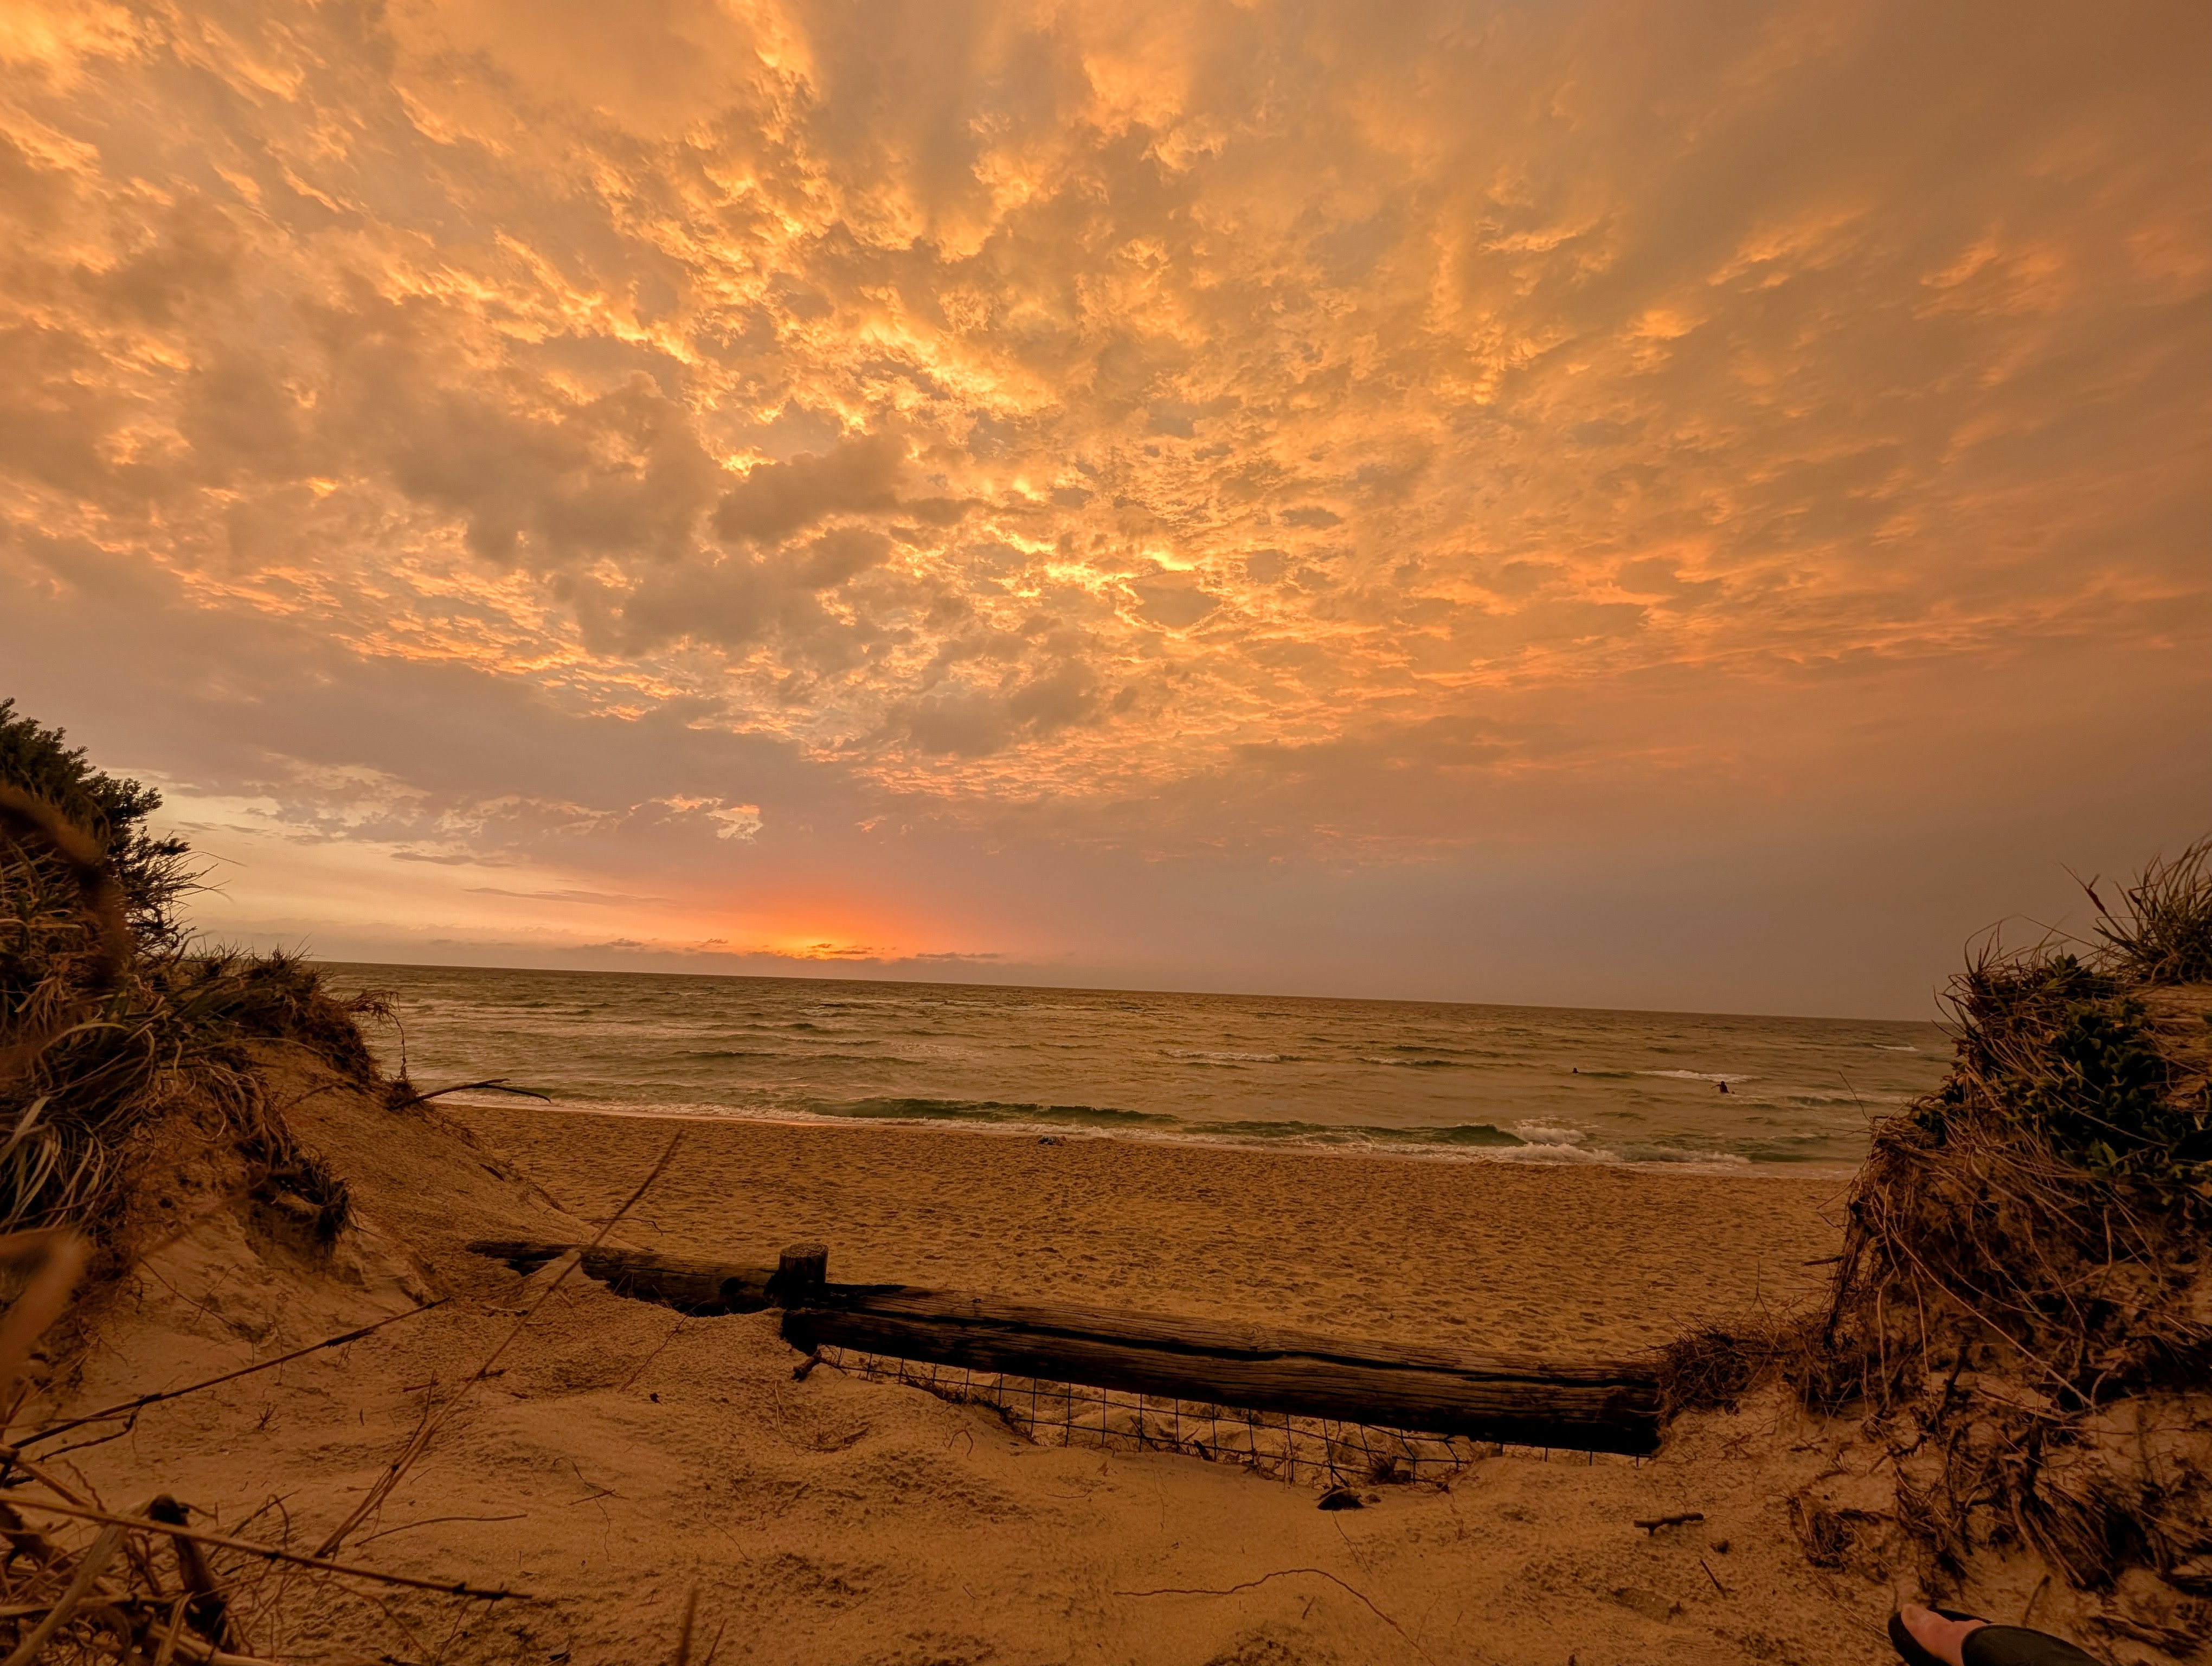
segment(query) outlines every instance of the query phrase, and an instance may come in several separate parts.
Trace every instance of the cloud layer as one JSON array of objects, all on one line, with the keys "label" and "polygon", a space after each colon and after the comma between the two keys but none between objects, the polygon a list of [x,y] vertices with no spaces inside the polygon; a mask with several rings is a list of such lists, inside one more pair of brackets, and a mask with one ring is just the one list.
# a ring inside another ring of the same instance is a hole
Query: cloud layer
[{"label": "cloud layer", "polygon": [[[1555,891],[1698,849],[1786,850],[1810,873],[1841,816],[1928,822],[1884,860],[1937,864],[2009,823],[2008,872],[2053,857],[2052,749],[2090,749],[2120,856],[2209,820],[2212,135],[2196,84],[2212,33],[2202,8],[1691,4],[818,5],[496,0],[285,7],[211,4],[19,7],[0,27],[0,639],[9,691],[220,812],[208,824],[301,851],[295,896],[237,876],[239,921],[594,935],[611,909],[652,941],[769,939],[1131,967],[1115,921],[1148,916],[1163,862],[1323,915],[1336,875],[1431,875],[1440,896],[1510,871]],[[1443,994],[1498,982],[1421,938],[1415,899],[1403,933],[1356,952]],[[1152,977],[1268,960],[1164,947]],[[385,872],[380,908],[352,888],[351,861]]]}]

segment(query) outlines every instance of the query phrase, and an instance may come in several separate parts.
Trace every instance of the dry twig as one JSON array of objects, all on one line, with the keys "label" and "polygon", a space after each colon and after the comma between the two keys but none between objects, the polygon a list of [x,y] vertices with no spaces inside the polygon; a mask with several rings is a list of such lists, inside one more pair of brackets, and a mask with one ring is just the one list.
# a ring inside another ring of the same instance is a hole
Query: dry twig
[{"label": "dry twig", "polygon": [[678,1129],[647,1175],[585,1249],[564,1255],[556,1276],[459,1389],[432,1415],[427,1416],[403,1450],[351,1512],[328,1535],[317,1548],[317,1556],[330,1556],[357,1526],[383,1504],[456,1407],[487,1374],[532,1319],[581,1262],[584,1253],[598,1246],[660,1177],[682,1142],[684,1132]]},{"label": "dry twig", "polygon": [[319,1556],[304,1555],[259,1542],[204,1532],[143,1517],[136,1517],[18,1495],[14,1501],[22,1506],[117,1527],[148,1532],[209,1547],[245,1553],[268,1561],[281,1562],[324,1572],[440,1593],[489,1600],[531,1600],[526,1593],[505,1588],[495,1590],[473,1586],[464,1581],[438,1581],[337,1562]]}]

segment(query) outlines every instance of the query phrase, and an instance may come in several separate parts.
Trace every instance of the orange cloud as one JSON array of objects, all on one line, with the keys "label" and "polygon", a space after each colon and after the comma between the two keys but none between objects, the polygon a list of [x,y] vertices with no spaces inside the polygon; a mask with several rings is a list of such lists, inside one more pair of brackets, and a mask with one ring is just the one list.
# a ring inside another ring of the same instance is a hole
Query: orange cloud
[{"label": "orange cloud", "polygon": [[[951,827],[989,846],[1224,851],[1249,836],[1314,860],[1425,860],[1691,778],[1819,793],[1863,735],[2003,684],[2020,733],[2100,699],[2023,669],[2076,654],[2155,684],[2209,645],[2203,495],[2212,235],[2200,198],[2212,148],[2187,71],[2205,25],[1888,4],[1784,6],[1748,32],[1729,8],[1040,5],[546,4],[424,0],[368,11],[215,4],[14,9],[0,41],[0,559],[19,605],[230,650],[180,679],[245,735],[205,787],[268,803],[297,838],[380,841],[404,855],[535,865],[521,892],[659,897],[628,869],[680,848],[696,895],[801,825]],[[590,758],[532,751],[495,793],[329,718],[320,740],[288,714],[301,688],[340,689],[453,751],[525,711],[595,737]],[[802,909],[775,942],[959,946]],[[669,762],[725,745],[754,775]],[[1540,812],[1510,796],[1542,780],[1565,795]],[[624,746],[682,775],[641,780]]]}]

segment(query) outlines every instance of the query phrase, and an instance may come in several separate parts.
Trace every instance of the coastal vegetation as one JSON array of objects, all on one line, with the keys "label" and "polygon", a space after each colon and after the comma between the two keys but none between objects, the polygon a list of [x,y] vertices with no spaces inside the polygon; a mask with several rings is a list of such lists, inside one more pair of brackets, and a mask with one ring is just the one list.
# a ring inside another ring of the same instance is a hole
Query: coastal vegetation
[{"label": "coastal vegetation", "polygon": [[[1897,1526],[1934,1574],[1958,1576],[1978,1549],[2025,1546],[2078,1590],[2127,1593],[2136,1613],[2113,1613],[2118,1629],[2175,1649],[2202,1635],[2212,1595],[2212,842],[2200,842],[2172,862],[2154,862],[2102,916],[2096,944],[1982,952],[1956,980],[1957,1059],[1940,1091],[1876,1128],[1872,1152],[1850,1195],[1847,1243],[1806,1388],[1814,1403],[1863,1409],[1870,1437],[1893,1456]],[[2156,1584],[2187,1600],[2160,1601]]]},{"label": "coastal vegetation", "polygon": [[1982,1556],[2026,1553],[2094,1603],[2092,1615],[2110,1632],[2185,1653],[2212,1621],[2212,838],[2148,866],[2111,902],[2089,881],[2100,924],[2089,943],[2051,939],[2021,951],[1984,942],[1950,986],[1955,1060],[1939,1089],[1874,1128],[1871,1152],[1849,1193],[1844,1244],[1825,1309],[1762,1330],[1705,1331],[1672,1351],[1675,1405],[1729,1403],[1768,1376],[1784,1377],[1813,1412],[1861,1420],[1860,1468],[1888,1475],[1888,1508],[1799,1499],[1794,1520],[1814,1561],[1881,1577],[1909,1570],[1931,1591],[1956,1590]]},{"label": "coastal vegetation", "polygon": [[309,1210],[319,1233],[332,1237],[345,1221],[344,1185],[301,1152],[272,1104],[252,1047],[268,1042],[305,1048],[366,1083],[376,1072],[354,1019],[368,1008],[331,998],[314,970],[295,956],[233,952],[194,943],[180,909],[203,878],[183,840],[150,832],[159,793],[96,769],[64,736],[0,701],[0,1118],[8,1131],[0,1164],[0,1231],[70,1226],[85,1231],[111,1262],[128,1254],[131,1230],[144,1225],[132,1191],[156,1144],[173,1159],[179,1141],[239,1165],[247,1189]]}]

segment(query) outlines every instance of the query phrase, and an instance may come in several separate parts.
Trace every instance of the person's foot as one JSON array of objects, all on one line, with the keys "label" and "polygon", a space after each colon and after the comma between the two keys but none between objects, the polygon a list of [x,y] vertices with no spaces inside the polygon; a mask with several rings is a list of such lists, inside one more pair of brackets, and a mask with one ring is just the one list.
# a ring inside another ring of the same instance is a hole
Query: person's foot
[{"label": "person's foot", "polygon": [[1899,1615],[1906,1631],[1919,1645],[1931,1656],[1950,1666],[1963,1666],[1962,1650],[1966,1636],[1990,1623],[1981,1619],[1950,1620],[1925,1607],[1910,1604],[1901,1607]]}]

